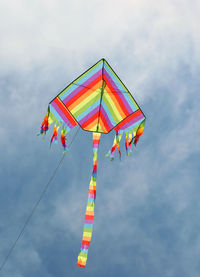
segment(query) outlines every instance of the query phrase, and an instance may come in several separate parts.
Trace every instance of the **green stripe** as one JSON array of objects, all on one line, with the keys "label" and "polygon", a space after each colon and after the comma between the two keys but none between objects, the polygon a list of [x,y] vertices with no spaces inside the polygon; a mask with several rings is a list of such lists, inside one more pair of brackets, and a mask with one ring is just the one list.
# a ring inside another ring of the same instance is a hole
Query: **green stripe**
[{"label": "green stripe", "polygon": [[99,101],[99,100],[101,96],[100,92],[98,96],[96,96],[89,101],[84,106],[74,113],[73,112],[73,116],[76,118],[77,117],[85,111],[92,105],[97,101]]},{"label": "green stripe", "polygon": [[103,98],[103,102],[104,101],[106,105],[109,110],[110,114],[111,112],[112,117],[116,124],[118,124],[120,120],[118,119],[113,109],[111,104],[109,102],[106,97],[106,94],[104,94]]},{"label": "green stripe", "polygon": [[[82,257],[87,259],[87,253],[80,252],[79,257]],[[85,259],[84,258],[84,260],[85,260]]]},{"label": "green stripe", "polygon": [[84,234],[85,232],[88,233],[92,233],[92,228],[84,228],[83,230]]},{"label": "green stripe", "polygon": [[[86,212],[87,211],[91,211],[89,212],[94,211],[95,205],[95,203],[93,202],[87,202]],[[92,204],[94,205],[91,205]]]},{"label": "green stripe", "polygon": [[58,121],[56,117],[54,116],[52,112],[50,112],[49,115],[50,119],[53,121],[57,122]]}]

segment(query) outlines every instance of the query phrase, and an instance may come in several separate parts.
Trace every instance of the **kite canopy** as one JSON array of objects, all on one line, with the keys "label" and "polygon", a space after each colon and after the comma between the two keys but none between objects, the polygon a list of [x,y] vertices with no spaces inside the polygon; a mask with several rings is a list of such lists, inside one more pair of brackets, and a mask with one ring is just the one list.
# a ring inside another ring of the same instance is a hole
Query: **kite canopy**
[{"label": "kite canopy", "polygon": [[128,90],[110,66],[105,59],[102,59],[76,79],[51,101],[49,105],[50,109],[50,118],[57,123],[66,125],[66,129],[70,129],[76,125],[79,124],[81,128],[88,131],[104,133],[108,133],[113,129],[118,132],[122,131],[135,129],[136,130],[140,123],[146,118]]},{"label": "kite canopy", "polygon": [[74,126],[79,125],[83,130],[93,132],[93,170],[89,188],[87,208],[86,211],[83,236],[81,251],[78,257],[78,266],[85,267],[87,259],[88,248],[91,240],[93,225],[96,194],[97,157],[97,153],[100,141],[101,133],[108,134],[113,128],[116,133],[112,147],[107,155],[112,161],[117,147],[121,158],[121,152],[119,144],[124,132],[125,134],[125,146],[128,157],[132,151],[132,145],[136,145],[140,137],[143,133],[145,121],[145,116],[129,91],[105,59],[101,59],[70,84],[49,103],[47,113],[41,125],[41,135],[45,134],[49,129],[49,125],[54,122],[54,130],[50,144],[54,141],[57,143],[57,136],[60,125],[62,127],[61,134],[61,142],[66,153],[67,148],[66,135]]}]

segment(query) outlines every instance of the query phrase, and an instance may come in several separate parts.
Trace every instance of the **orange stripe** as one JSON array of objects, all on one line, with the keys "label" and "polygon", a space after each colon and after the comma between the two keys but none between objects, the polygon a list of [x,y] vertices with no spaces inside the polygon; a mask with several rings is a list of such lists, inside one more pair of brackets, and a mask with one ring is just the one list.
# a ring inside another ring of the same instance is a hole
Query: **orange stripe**
[{"label": "orange stripe", "polygon": [[86,209],[86,214],[89,215],[94,216],[94,211],[87,211]]},{"label": "orange stripe", "polygon": [[87,262],[83,262],[79,260],[77,264],[77,265],[81,267],[85,267],[86,263]]},{"label": "orange stripe", "polygon": [[91,94],[96,93],[96,95],[98,95],[96,91],[99,87],[100,89],[100,86],[101,80],[93,87],[91,88],[93,89],[90,89],[86,90],[84,94],[82,95],[70,105],[68,107],[70,111],[72,110],[83,101],[91,95]]},{"label": "orange stripe", "polygon": [[104,78],[106,82],[108,88],[109,88],[111,96],[115,98],[117,103],[118,103],[119,106],[121,111],[123,112],[126,117],[127,115],[128,117],[129,113],[124,104],[121,98],[118,94],[116,90],[114,89],[109,81],[104,74]]},{"label": "orange stripe", "polygon": [[91,237],[89,237],[83,236],[82,242],[83,241],[91,242],[89,241],[91,241]]},{"label": "orange stripe", "polygon": [[96,193],[96,189],[89,189],[89,193],[94,194]]},{"label": "orange stripe", "polygon": [[107,87],[107,92],[108,90],[107,94],[108,93],[110,97],[113,102],[113,103],[116,107],[118,111],[122,118],[125,118],[126,116],[127,115],[123,112],[122,107],[121,108],[119,101],[118,103],[118,99],[116,99],[115,94],[116,96],[116,92],[113,93],[110,89],[111,88]]},{"label": "orange stripe", "polygon": [[64,104],[68,107],[79,98],[86,92],[89,90],[93,89],[93,85],[94,87],[101,79],[102,81],[102,77],[101,75],[98,77],[89,84],[90,85],[89,89],[87,86],[85,89],[85,87],[81,90],[72,98],[67,102]]},{"label": "orange stripe", "polygon": [[99,124],[101,129],[104,133],[107,133],[107,131],[103,123],[101,117],[99,120]]},{"label": "orange stripe", "polygon": [[[92,125],[93,127],[96,123],[97,124],[98,120],[98,117],[99,111],[97,112],[90,118],[81,125],[81,126],[83,129],[88,128],[86,129],[91,128]],[[95,121],[97,122],[94,124],[94,120]]]},{"label": "orange stripe", "polygon": [[97,126],[97,119],[96,121],[94,120],[93,122],[84,128],[84,130],[88,131],[92,131],[95,132],[96,131],[96,127],[94,126]]},{"label": "orange stripe", "polygon": [[110,128],[106,121],[106,120],[102,112],[100,112],[100,120],[101,120],[103,125],[104,125],[106,132],[107,134],[110,130]]}]

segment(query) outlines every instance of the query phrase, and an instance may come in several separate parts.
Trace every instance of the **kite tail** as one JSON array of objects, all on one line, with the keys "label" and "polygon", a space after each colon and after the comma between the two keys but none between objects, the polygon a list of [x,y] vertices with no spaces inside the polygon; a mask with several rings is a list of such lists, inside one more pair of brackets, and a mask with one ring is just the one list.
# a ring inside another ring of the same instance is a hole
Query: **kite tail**
[{"label": "kite tail", "polygon": [[119,144],[121,140],[122,136],[122,134],[118,134],[116,131],[116,133],[113,144],[111,149],[106,156],[110,156],[111,160],[115,159],[114,158],[114,154],[117,147],[118,149],[120,158],[121,160],[121,152]]},{"label": "kite tail", "polygon": [[88,198],[85,217],[83,233],[82,241],[81,250],[78,256],[77,266],[84,267],[85,267],[87,259],[89,245],[91,240],[93,227],[94,215],[94,211],[96,195],[96,186],[97,166],[97,153],[99,145],[101,134],[102,133],[97,133],[93,132],[93,170],[91,179],[89,187]]}]

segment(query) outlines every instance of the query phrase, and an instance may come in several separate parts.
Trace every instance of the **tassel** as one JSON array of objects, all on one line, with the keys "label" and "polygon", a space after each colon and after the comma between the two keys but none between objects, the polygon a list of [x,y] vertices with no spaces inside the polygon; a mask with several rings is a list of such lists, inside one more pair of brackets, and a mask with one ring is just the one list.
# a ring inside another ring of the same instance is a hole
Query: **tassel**
[{"label": "tassel", "polygon": [[78,256],[77,266],[84,267],[86,266],[88,251],[92,235],[94,218],[94,213],[96,194],[96,187],[97,167],[97,153],[100,141],[101,133],[97,133],[93,132],[93,170],[91,179],[89,187],[88,198],[85,217],[83,233],[82,241],[81,250]]},{"label": "tassel", "polygon": [[139,140],[140,136],[142,136],[144,128],[145,123],[145,119],[140,125],[137,130],[136,135],[134,139],[134,145],[136,146]]},{"label": "tassel", "polygon": [[55,141],[56,145],[58,141],[57,138],[57,133],[59,128],[59,124],[57,128],[56,124],[55,123],[54,128],[54,132],[51,139],[50,144],[50,148],[53,141]]},{"label": "tassel", "polygon": [[[116,136],[116,141],[119,154],[120,159],[121,161],[121,152],[119,143],[121,139],[122,135],[123,134],[119,135],[117,131]],[[113,154],[114,156],[114,153]]]},{"label": "tassel", "polygon": [[63,126],[61,133],[61,137],[60,137],[62,145],[64,149],[63,153],[66,153],[67,149],[66,142],[66,136],[67,132],[65,128]]},{"label": "tassel", "polygon": [[41,133],[41,135],[46,134],[47,130],[48,132],[49,126],[49,119],[50,107],[48,106],[47,114],[45,116],[41,125],[40,135]]},{"label": "tassel", "polygon": [[107,154],[106,156],[110,156],[112,162],[113,159],[114,161],[114,154],[117,147],[118,149],[120,158],[121,160],[121,152],[119,144],[120,140],[121,142],[122,134],[118,134],[118,132],[116,132],[116,133],[113,144],[111,149]]},{"label": "tassel", "polygon": [[128,156],[130,156],[132,152],[132,146],[133,136],[131,132],[129,134],[128,141],[129,151]]},{"label": "tassel", "polygon": [[125,143],[126,153],[128,157],[128,151],[127,138],[127,134],[126,132],[125,139]]}]

